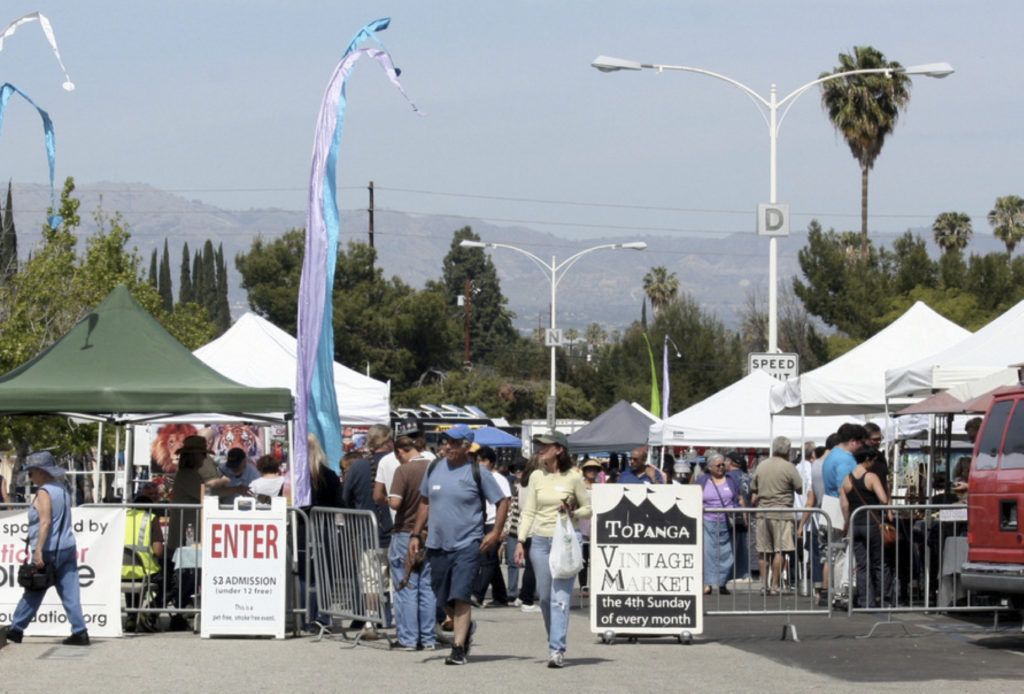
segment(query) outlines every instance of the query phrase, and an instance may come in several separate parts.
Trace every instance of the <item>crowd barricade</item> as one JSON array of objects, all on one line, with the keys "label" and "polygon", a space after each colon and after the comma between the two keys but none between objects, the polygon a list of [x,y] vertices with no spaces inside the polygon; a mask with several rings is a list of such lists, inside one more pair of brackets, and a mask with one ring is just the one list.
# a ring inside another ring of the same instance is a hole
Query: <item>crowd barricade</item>
[{"label": "crowd barricade", "polygon": [[[851,512],[846,538],[850,546],[852,559],[845,572],[853,588],[848,606],[848,612],[860,611],[893,613],[930,611],[956,612],[998,612],[1005,609],[996,596],[967,591],[961,583],[961,567],[968,559],[966,507],[958,504],[915,504],[862,506]],[[896,541],[885,547],[878,524],[891,521],[896,527]]]},{"label": "crowd barricade", "polygon": [[[756,508],[704,509],[704,569],[703,584],[716,587],[703,596],[704,614],[718,616],[737,616],[758,614],[799,615],[815,614],[830,615],[834,602],[828,588],[823,586],[823,573],[830,572],[837,547],[829,539],[837,539],[827,514],[817,508]],[[776,545],[790,550],[778,553],[777,564],[770,558],[760,567],[757,534],[767,528],[785,534]],[[723,594],[718,587],[724,584],[727,589]],[[806,513],[807,519],[801,528],[801,520]]]},{"label": "crowd barricade", "polygon": [[355,620],[365,622],[367,626],[386,626],[389,620],[390,578],[386,569],[387,561],[380,546],[377,520],[374,511],[315,507],[309,511],[309,541],[313,580],[310,592],[320,614],[328,616],[333,620]]},{"label": "crowd barricade", "polygon": [[[198,618],[201,611],[202,517],[199,504],[159,504],[119,504],[127,513],[152,514],[158,521],[164,541],[164,554],[154,563],[146,558],[142,535],[130,538],[126,534],[121,576],[122,610],[126,620],[126,632],[148,631],[154,628],[161,613],[185,619]],[[288,507],[288,532],[287,577],[299,579],[291,581],[287,611],[291,615],[294,634],[308,619],[309,599],[304,577],[309,575],[309,553],[302,551],[307,545],[308,520],[300,508]],[[198,623],[189,626],[198,632]],[[109,509],[110,503],[98,505]]]}]

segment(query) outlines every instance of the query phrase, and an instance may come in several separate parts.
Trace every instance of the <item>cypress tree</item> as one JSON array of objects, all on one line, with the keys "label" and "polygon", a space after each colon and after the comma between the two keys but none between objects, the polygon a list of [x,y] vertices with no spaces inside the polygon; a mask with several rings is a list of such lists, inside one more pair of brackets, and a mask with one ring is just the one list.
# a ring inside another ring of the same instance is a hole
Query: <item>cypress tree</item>
[{"label": "cypress tree", "polygon": [[157,289],[158,286],[158,254],[157,249],[153,249],[149,271],[148,281],[150,285]]},{"label": "cypress tree", "polygon": [[9,181],[6,206],[3,210],[2,219],[0,226],[0,284],[4,283],[16,274],[18,265],[17,240],[13,214],[13,207],[11,181]]},{"label": "cypress tree", "polygon": [[183,246],[180,274],[179,303],[186,303],[194,301],[194,292],[192,279],[190,269],[190,256],[187,241]]},{"label": "cypress tree", "polygon": [[222,330],[227,330],[231,324],[231,317],[228,296],[227,271],[224,261],[223,249],[222,244],[219,244],[216,253],[216,290],[214,319],[214,323]]},{"label": "cypress tree", "polygon": [[203,248],[201,263],[202,269],[202,282],[197,291],[199,302],[206,308],[212,318],[216,315],[216,287],[215,254],[211,240],[207,239]]},{"label": "cypress tree", "polygon": [[170,312],[173,310],[173,295],[169,259],[168,244],[166,238],[163,253],[160,263],[158,282],[158,292],[161,298],[162,305],[165,311]]}]

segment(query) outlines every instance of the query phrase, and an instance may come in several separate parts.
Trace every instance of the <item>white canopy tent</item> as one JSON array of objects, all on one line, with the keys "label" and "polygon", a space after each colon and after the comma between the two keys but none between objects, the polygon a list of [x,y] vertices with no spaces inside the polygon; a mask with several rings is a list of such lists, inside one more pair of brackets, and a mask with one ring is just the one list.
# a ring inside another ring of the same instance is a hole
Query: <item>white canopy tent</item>
[{"label": "white canopy tent", "polygon": [[957,344],[970,336],[970,332],[937,313],[924,303],[919,301],[884,329],[845,354],[816,369],[787,380],[772,389],[771,408],[776,414],[810,416],[881,413],[887,411],[886,388],[886,370],[896,364],[905,364],[942,348]]},{"label": "white canopy tent", "polygon": [[905,361],[903,366],[888,369],[885,374],[885,389],[887,397],[920,397],[930,395],[935,391],[982,379],[990,387],[1016,384],[1018,380],[1017,364],[1024,362],[1024,302],[1023,300],[973,334],[953,344],[942,347],[928,341],[930,349],[928,355]]},{"label": "white canopy tent", "polygon": [[[217,339],[196,350],[193,354],[221,374],[241,384],[260,387],[285,387],[295,394],[297,343],[295,338],[266,320],[251,312],[247,312],[227,331]],[[334,379],[341,423],[351,425],[365,425],[390,422],[390,382],[380,382],[335,362],[334,367]]]},{"label": "white canopy tent", "polygon": [[836,417],[819,417],[803,419],[792,416],[775,416],[773,420],[769,406],[770,391],[779,381],[762,370],[757,370],[737,382],[663,421],[651,426],[649,444],[655,446],[679,447],[684,446],[704,446],[722,448],[769,448],[773,436],[786,435],[797,446],[801,440],[812,440],[822,445],[828,435],[836,431],[842,423],[864,418]]}]

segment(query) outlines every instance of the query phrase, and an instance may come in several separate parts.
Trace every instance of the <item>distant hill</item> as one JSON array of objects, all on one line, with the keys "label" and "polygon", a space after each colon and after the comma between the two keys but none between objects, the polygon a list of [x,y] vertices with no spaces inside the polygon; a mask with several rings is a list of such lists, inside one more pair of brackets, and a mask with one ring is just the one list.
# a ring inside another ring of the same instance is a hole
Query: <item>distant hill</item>
[{"label": "distant hill", "polygon": [[[380,211],[375,214],[375,247],[386,276],[398,276],[413,287],[422,287],[428,280],[440,278],[442,261],[449,248],[453,232],[468,224],[484,240],[522,246],[542,257],[563,259],[584,248],[603,243],[643,240],[648,243],[647,251],[599,251],[581,260],[566,274],[557,294],[558,326],[582,330],[596,321],[609,331],[623,328],[640,317],[643,275],[653,266],[664,265],[680,280],[680,291],[692,294],[701,305],[731,327],[737,325],[751,285],[766,291],[768,268],[768,240],[751,233],[718,237],[638,235],[570,240],[524,227],[501,227],[485,222],[445,216],[416,216]],[[120,211],[132,234],[132,240],[147,267],[154,247],[161,251],[166,238],[171,256],[172,276],[176,283],[184,241],[194,253],[208,238],[223,245],[230,272],[229,299],[236,317],[249,308],[233,263],[237,253],[249,250],[253,238],[271,239],[292,228],[304,227],[305,212],[271,209],[238,211],[224,210],[155,189],[147,185],[103,182],[76,187],[85,234],[94,232],[93,213],[100,205],[108,216]],[[512,251],[491,251],[510,309],[517,314],[516,326],[525,332],[547,322],[550,291],[549,277],[526,258]],[[14,187],[14,204],[20,254],[25,257],[41,240],[40,229],[49,201],[49,189],[39,185]],[[779,277],[784,284],[798,271],[797,254],[807,241],[804,231],[779,241]],[[341,214],[342,241],[367,240],[367,213],[359,211]],[[975,234],[970,250],[984,254],[1004,247],[989,234]],[[930,239],[930,230],[914,230]]]}]

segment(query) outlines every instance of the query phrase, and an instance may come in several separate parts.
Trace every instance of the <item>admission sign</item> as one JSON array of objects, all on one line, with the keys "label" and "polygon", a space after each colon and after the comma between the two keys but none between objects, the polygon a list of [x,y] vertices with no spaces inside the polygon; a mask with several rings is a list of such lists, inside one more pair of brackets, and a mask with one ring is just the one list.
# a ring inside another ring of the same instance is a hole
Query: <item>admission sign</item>
[{"label": "admission sign", "polygon": [[594,511],[591,539],[591,631],[612,638],[616,635],[672,635],[688,637],[702,632],[702,500],[700,487],[695,485],[636,485],[602,484],[593,487],[592,506]]}]

